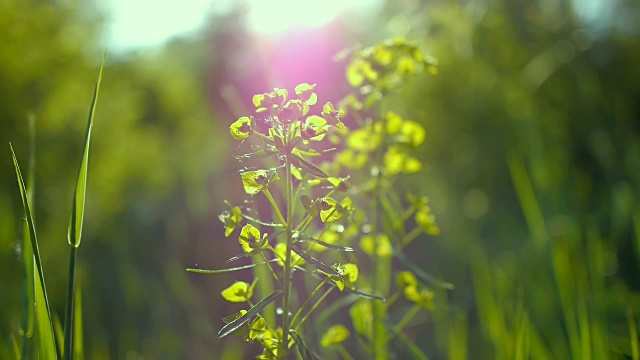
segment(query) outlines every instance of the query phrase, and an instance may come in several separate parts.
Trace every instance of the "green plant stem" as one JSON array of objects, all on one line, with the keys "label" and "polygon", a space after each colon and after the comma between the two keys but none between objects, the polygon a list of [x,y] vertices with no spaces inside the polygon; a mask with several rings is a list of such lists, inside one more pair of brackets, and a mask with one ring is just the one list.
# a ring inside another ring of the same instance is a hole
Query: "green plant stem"
[{"label": "green plant stem", "polygon": [[275,211],[279,221],[286,227],[284,228],[289,228],[288,223],[283,216],[278,206],[273,197],[268,189],[263,189],[262,193],[263,192],[274,210]]},{"label": "green plant stem", "polygon": [[424,232],[423,231],[422,228],[418,226],[418,227],[414,228],[411,232],[405,235],[402,239],[399,246],[398,247],[398,251],[400,251],[406,247],[408,245],[420,235]]},{"label": "green plant stem", "polygon": [[291,326],[294,327],[297,321],[301,314],[304,309],[320,290],[327,282],[330,278],[326,278],[314,289],[307,299],[302,305],[296,313],[292,321],[291,322]]},{"label": "green plant stem", "polygon": [[[293,216],[292,208],[293,198],[292,180],[291,169],[291,164],[289,156],[285,156],[285,163],[286,190],[287,210],[287,219],[285,223],[286,243],[286,250],[284,266],[283,313],[283,322],[282,326],[283,330],[283,339],[282,344],[286,346],[288,344],[290,324],[289,314],[290,308],[290,301],[292,277],[292,264],[291,264],[293,240],[293,230],[292,226]],[[282,354],[286,359],[288,346],[283,349]]]},{"label": "green plant stem", "polygon": [[387,300],[386,305],[389,309],[402,294],[402,290],[398,290]]},{"label": "green plant stem", "polygon": [[399,322],[395,327],[396,332],[401,332],[406,325],[410,322],[421,309],[421,305],[415,304],[402,318]]},{"label": "green plant stem", "polygon": [[73,356],[73,332],[74,324],[73,322],[75,283],[76,256],[77,248],[71,244],[70,249],[70,255],[68,277],[67,295],[65,312],[64,333],[64,338],[63,353],[64,359],[72,360]]},{"label": "green plant stem", "polygon": [[337,344],[335,345],[336,349],[345,360],[353,360],[353,358],[347,351],[342,344]]},{"label": "green plant stem", "polygon": [[278,284],[281,285],[280,279],[278,277],[273,268],[267,259],[262,251],[260,251],[260,254],[262,258],[268,266],[269,269],[271,274]]},{"label": "green plant stem", "polygon": [[[272,267],[270,262],[268,262],[265,256],[263,251],[260,251],[262,258],[268,266],[270,270],[268,270],[261,266],[257,266],[253,268],[254,278],[262,278],[266,280],[257,282],[257,288],[260,298],[264,298],[268,296],[274,292],[274,286],[273,282],[269,281],[266,273],[270,272],[275,279],[277,284],[281,286],[281,282],[279,280]],[[268,312],[266,311],[262,314],[267,324],[271,326],[275,326],[277,317],[275,307],[274,307],[273,311]],[[252,257],[254,264],[260,260],[256,257]]]},{"label": "green plant stem", "polygon": [[[380,212],[382,187],[383,167],[383,156],[386,145],[386,140],[384,132],[380,144],[375,154],[374,170],[371,174],[375,176],[375,186],[373,191],[372,210],[372,233],[374,237],[377,249],[379,233]],[[387,307],[385,303],[381,302],[373,302],[373,343],[375,358],[377,360],[388,360],[388,330],[385,324],[387,312]],[[384,296],[388,293],[389,287],[391,268],[391,257],[387,256],[379,256],[376,251],[373,256],[374,271],[373,278],[373,289],[374,293]],[[382,132],[386,127],[386,117],[382,115]],[[378,114],[382,114],[382,105],[380,104],[378,108]]]},{"label": "green plant stem", "polygon": [[304,324],[310,315],[311,314],[315,311],[324,300],[332,291],[335,287],[332,286],[319,298],[309,311],[295,327],[296,332],[303,324]]}]

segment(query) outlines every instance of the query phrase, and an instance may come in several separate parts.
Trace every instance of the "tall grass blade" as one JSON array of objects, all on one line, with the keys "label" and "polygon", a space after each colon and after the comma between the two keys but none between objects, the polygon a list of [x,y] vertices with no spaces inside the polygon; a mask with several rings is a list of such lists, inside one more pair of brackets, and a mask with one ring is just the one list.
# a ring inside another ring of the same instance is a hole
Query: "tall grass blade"
[{"label": "tall grass blade", "polygon": [[36,330],[40,339],[38,344],[41,351],[40,357],[44,359],[57,359],[59,355],[55,346],[55,337],[49,304],[46,289],[38,247],[35,227],[32,216],[28,198],[28,194],[24,182],[14,150],[10,144],[11,151],[24,210],[25,220],[29,228],[29,235],[30,241],[33,251],[34,264],[35,284],[35,297],[36,311],[35,315],[36,321]]},{"label": "tall grass blade", "polygon": [[522,208],[523,213],[531,234],[533,241],[539,246],[543,245],[548,240],[547,231],[543,215],[541,210],[525,165],[524,160],[512,153],[508,158],[508,166],[515,190]]},{"label": "tall grass blade", "polygon": [[38,340],[39,358],[46,360],[59,358],[58,353],[58,348],[56,345],[56,337],[54,331],[52,320],[50,315],[46,293],[46,291],[42,282],[42,275],[40,269],[36,263],[33,270],[39,275],[35,279],[36,286],[35,287],[36,329],[38,336]]},{"label": "tall grass blade", "polygon": [[[21,247],[22,253],[24,274],[22,300],[21,327],[20,334],[22,338],[21,349],[21,359],[29,359],[29,340],[33,335],[35,320],[35,310],[34,305],[35,301],[34,286],[34,267],[33,252],[29,232],[29,226],[25,222],[23,233],[23,239]],[[35,118],[31,115],[28,119],[29,123],[29,158],[26,189],[30,207],[34,208],[35,180],[34,182],[35,170]]]},{"label": "tall grass blade", "polygon": [[77,247],[80,245],[85,207],[85,197],[88,172],[88,168],[89,152],[91,133],[99,92],[106,55],[106,51],[104,52],[100,68],[94,91],[93,97],[89,112],[86,131],[84,148],[77,179],[74,195],[71,217],[68,230],[68,241],[71,246]]},{"label": "tall grass blade", "polygon": [[74,324],[73,319],[74,312],[76,255],[77,249],[80,245],[85,208],[86,189],[88,173],[89,149],[94,118],[106,55],[106,50],[103,55],[88,116],[84,147],[79,170],[76,183],[72,208],[72,212],[68,229],[68,242],[70,246],[70,256],[66,305],[65,313],[64,330],[65,337],[63,354],[65,359],[73,359]]}]

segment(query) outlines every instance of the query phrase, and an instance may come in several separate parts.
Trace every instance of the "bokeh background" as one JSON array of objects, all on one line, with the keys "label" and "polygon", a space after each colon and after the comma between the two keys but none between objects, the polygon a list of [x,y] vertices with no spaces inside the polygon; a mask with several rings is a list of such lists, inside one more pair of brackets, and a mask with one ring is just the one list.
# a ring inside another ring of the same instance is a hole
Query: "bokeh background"
[{"label": "bokeh background", "polygon": [[640,315],[640,4],[633,0],[448,0],[356,1],[348,5],[335,1],[183,1],[169,6],[146,1],[4,0],[0,2],[0,148],[0,271],[0,359],[8,356],[11,336],[18,334],[20,322],[22,210],[8,145],[11,141],[24,168],[28,161],[30,137],[35,134],[35,215],[49,297],[54,312],[63,315],[68,257],[66,235],[73,189],[95,77],[105,46],[108,54],[93,133],[83,242],[79,252],[79,280],[83,295],[85,353],[89,359],[233,359],[257,353],[236,339],[217,340],[222,317],[235,310],[218,296],[233,277],[187,274],[185,267],[220,268],[236,251],[223,236],[223,225],[217,218],[226,200],[239,203],[243,196],[227,126],[238,117],[249,113],[251,96],[276,86],[290,88],[301,82],[316,83],[320,99],[336,101],[347,92],[343,63],[334,58],[342,50],[400,36],[413,40],[440,62],[438,76],[420,75],[389,101],[402,116],[421,122],[429,136],[417,155],[426,165],[422,173],[405,178],[406,185],[429,197],[443,233],[438,238],[420,239],[407,254],[432,274],[456,285],[414,339],[434,360],[457,356],[477,359],[516,358],[524,340],[533,359],[633,358],[633,327]]}]

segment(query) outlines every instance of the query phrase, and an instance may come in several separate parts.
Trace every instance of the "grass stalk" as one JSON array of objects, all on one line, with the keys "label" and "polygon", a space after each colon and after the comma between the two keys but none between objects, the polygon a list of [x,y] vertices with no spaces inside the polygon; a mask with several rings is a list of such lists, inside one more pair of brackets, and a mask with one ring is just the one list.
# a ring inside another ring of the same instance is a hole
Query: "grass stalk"
[{"label": "grass stalk", "polygon": [[69,360],[73,359],[74,325],[74,315],[75,293],[75,280],[76,258],[77,248],[73,246],[69,246],[70,250],[67,293],[65,312],[64,329],[64,343],[63,358]]}]

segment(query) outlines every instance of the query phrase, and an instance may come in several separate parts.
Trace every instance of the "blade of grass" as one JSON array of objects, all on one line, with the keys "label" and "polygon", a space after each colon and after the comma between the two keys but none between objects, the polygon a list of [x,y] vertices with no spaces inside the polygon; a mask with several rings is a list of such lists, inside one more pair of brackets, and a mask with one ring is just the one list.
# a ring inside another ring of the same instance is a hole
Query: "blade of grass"
[{"label": "blade of grass", "polygon": [[[22,339],[21,348],[21,358],[25,359],[29,358],[29,344],[28,339],[32,338],[35,320],[35,308],[34,310],[35,296],[34,291],[33,252],[30,240],[28,223],[24,223],[22,250],[24,275],[22,299],[22,308],[21,335]],[[35,170],[35,120],[34,116],[28,116],[29,126],[29,160],[27,174],[27,183],[26,185],[29,204],[33,209],[34,204],[35,184],[34,178]]]},{"label": "blade of grass", "polygon": [[55,345],[55,335],[53,331],[53,325],[44,278],[37,240],[35,227],[32,216],[28,198],[28,194],[24,182],[14,150],[10,144],[11,151],[23,205],[25,220],[29,228],[29,236],[34,256],[35,266],[37,277],[34,276],[35,280],[35,297],[36,311],[35,315],[37,323],[36,330],[40,338],[39,343],[40,350],[44,352],[39,355],[44,358],[60,358]]},{"label": "blade of grass", "polygon": [[42,282],[42,275],[36,263],[33,270],[39,274],[35,278],[36,288],[35,286],[36,329],[38,336],[38,343],[39,357],[42,359],[59,359],[58,348],[56,345],[56,338],[48,306],[48,302],[44,285]]},{"label": "blade of grass", "polygon": [[509,170],[515,190],[522,208],[523,213],[531,234],[532,239],[538,246],[542,246],[548,240],[547,230],[542,212],[539,204],[536,198],[534,190],[523,159],[512,153],[508,158],[508,166]]},{"label": "blade of grass", "polygon": [[86,189],[88,173],[89,150],[90,146],[91,134],[95,114],[106,54],[105,49],[94,90],[93,97],[88,116],[83,153],[77,178],[72,208],[72,212],[68,229],[68,242],[70,246],[70,256],[68,278],[68,283],[64,327],[64,337],[65,337],[63,354],[65,359],[73,359],[74,324],[73,319],[74,312],[76,257],[77,248],[80,246],[85,209]]}]

